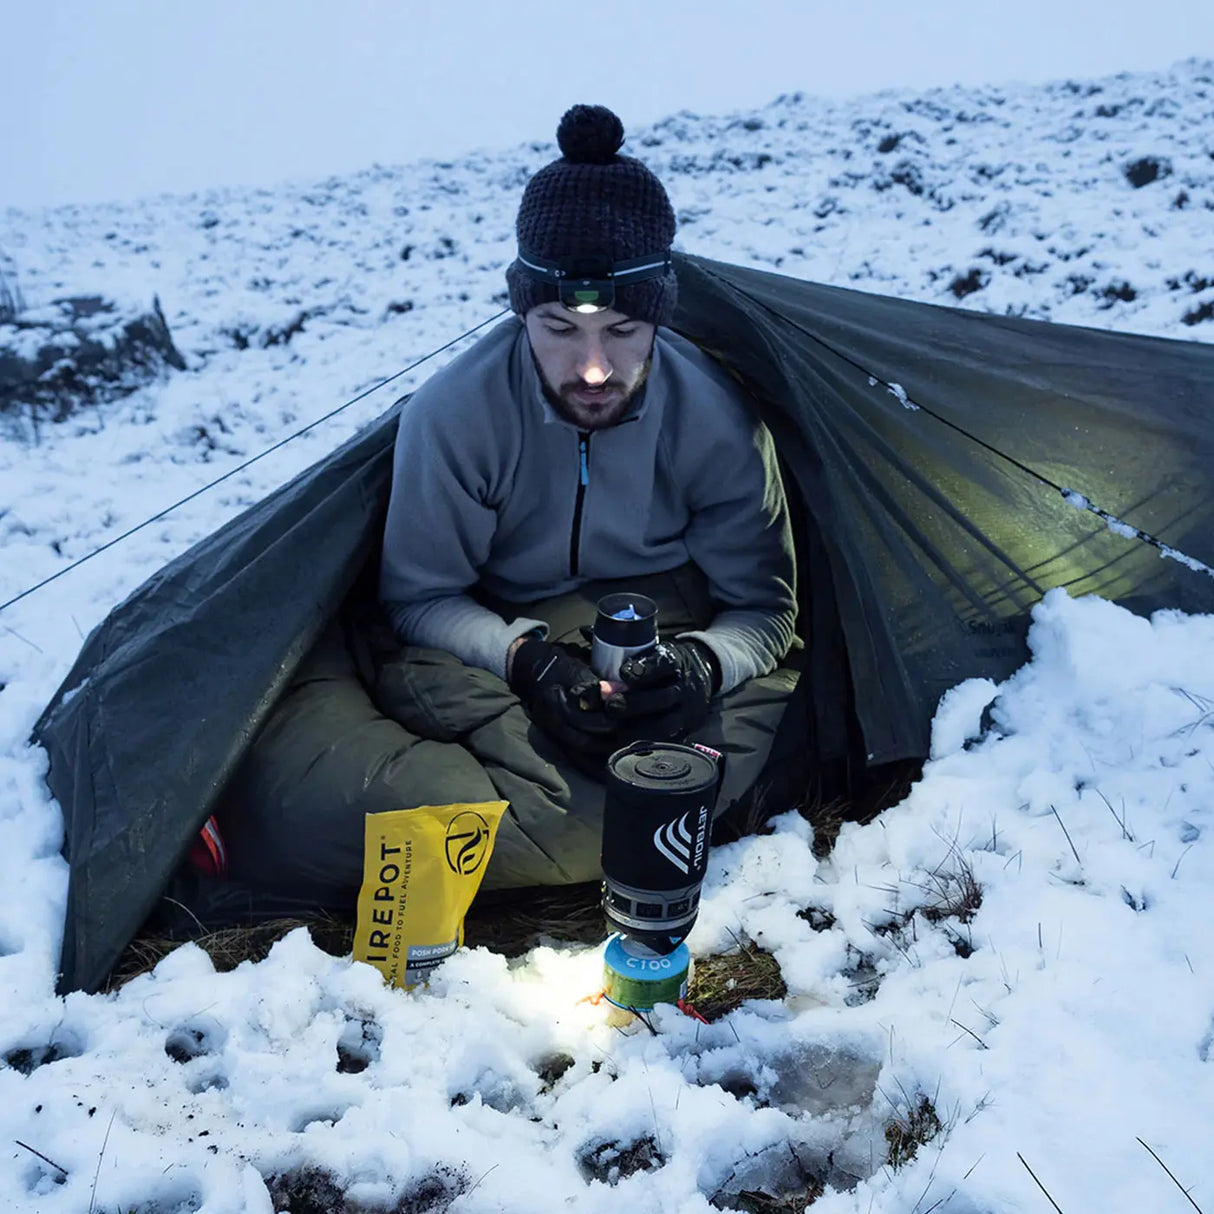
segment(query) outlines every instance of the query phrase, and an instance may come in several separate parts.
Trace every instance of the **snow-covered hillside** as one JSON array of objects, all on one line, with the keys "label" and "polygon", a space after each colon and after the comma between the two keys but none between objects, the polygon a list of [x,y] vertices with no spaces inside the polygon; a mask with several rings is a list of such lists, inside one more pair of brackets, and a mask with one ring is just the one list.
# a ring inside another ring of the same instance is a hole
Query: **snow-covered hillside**
[{"label": "snow-covered hillside", "polygon": [[[678,114],[649,128],[631,129],[625,151],[642,157],[666,182],[679,212],[681,247],[694,253],[765,266],[817,281],[1028,316],[1202,339],[1201,324],[1214,318],[1210,225],[1214,198],[1214,61],[1191,60],[1168,71],[1037,87],[894,91],[839,104],[796,94],[753,113],[712,117]],[[556,153],[546,140],[525,148],[393,168],[270,190],[213,193],[150,200],[142,206],[67,208],[31,215],[9,212],[3,230],[31,304],[64,290],[159,292],[178,339],[201,360],[226,347],[281,341],[300,320],[317,338],[326,328],[375,328],[419,303],[471,302],[478,310],[503,299],[500,268],[512,255],[512,223],[517,194],[529,173]]]},{"label": "snow-covered hillside", "polygon": [[[191,946],[110,997],[52,995],[66,880],[59,813],[42,783],[46,757],[25,741],[90,626],[161,564],[348,436],[441,363],[447,352],[0,614],[0,1201],[12,1211],[266,1212],[295,1184],[296,1210],[371,1210],[696,1212],[827,1183],[814,1210],[972,1214],[1048,1208],[1134,1210],[1187,1208],[1153,1151],[1210,1209],[1214,952],[1207,928],[1214,882],[1214,633],[1209,619],[1138,619],[1110,605],[1051,595],[1035,616],[1032,662],[1003,687],[969,683],[947,697],[936,722],[933,759],[909,799],[868,827],[847,827],[830,859],[816,860],[800,817],[718,852],[692,950],[703,956],[747,937],[775,953],[790,996],[752,1003],[712,1026],[660,1014],[656,1033],[618,1033],[578,999],[596,984],[598,950],[543,948],[513,964],[477,949],[446,963],[430,990],[406,995],[294,934],[263,963],[222,976]],[[146,307],[157,296],[188,369],[49,429],[14,416],[0,445],[0,604],[501,310],[516,201],[529,174],[556,154],[548,141],[310,183],[0,216],[0,241],[29,307],[91,292]],[[630,132],[626,148],[663,176],[680,215],[680,249],[842,286],[1049,320],[1214,342],[1214,61],[1191,61],[1165,71],[1031,88],[890,92],[838,104],[792,95],[750,114],[677,116]],[[891,1166],[887,1129],[921,1118],[924,1099],[941,1131],[907,1163]],[[330,1205],[299,1205],[306,1177]]]}]

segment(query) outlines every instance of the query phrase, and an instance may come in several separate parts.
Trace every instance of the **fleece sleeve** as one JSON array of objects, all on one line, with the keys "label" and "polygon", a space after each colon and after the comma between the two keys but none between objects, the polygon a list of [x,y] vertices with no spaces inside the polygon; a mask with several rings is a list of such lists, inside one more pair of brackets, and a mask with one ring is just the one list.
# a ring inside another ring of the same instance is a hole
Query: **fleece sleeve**
[{"label": "fleece sleeve", "polygon": [[385,527],[379,591],[385,610],[399,637],[407,643],[446,650],[468,664],[484,668],[504,678],[507,650],[514,639],[534,630],[546,636],[546,625],[524,617],[509,624],[468,595],[488,557],[496,525],[496,513],[490,501],[493,473],[487,448],[482,450],[448,420],[442,421],[434,398],[419,395],[403,406],[395,445],[393,477]]},{"label": "fleece sleeve", "polygon": [[797,611],[794,548],[785,496],[771,435],[760,422],[750,422],[739,460],[738,448],[705,463],[713,473],[698,486],[696,507],[685,537],[690,556],[707,576],[718,611],[707,629],[682,634],[702,642],[712,650],[721,666],[723,694],[753,677],[771,672],[793,644]]}]

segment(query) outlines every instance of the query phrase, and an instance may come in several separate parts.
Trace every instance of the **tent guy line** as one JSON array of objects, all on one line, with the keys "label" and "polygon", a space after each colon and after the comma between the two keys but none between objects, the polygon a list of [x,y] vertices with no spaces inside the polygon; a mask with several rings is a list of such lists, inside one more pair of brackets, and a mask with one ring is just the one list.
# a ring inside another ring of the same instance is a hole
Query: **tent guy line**
[{"label": "tent guy line", "polygon": [[54,573],[0,604],[0,613],[101,554],[195,499],[347,409],[403,376],[504,316],[508,309],[503,309],[404,368],[384,379],[337,407],[160,511]]},{"label": "tent guy line", "polygon": [[1164,543],[1156,538],[1093,504],[1082,494],[1069,489],[1060,489],[1065,501],[1076,508],[1089,511],[1102,520],[1110,531],[1125,538],[1138,539],[1157,548],[1162,557],[1177,561],[1196,572],[1202,572],[1214,578],[1214,568]]}]

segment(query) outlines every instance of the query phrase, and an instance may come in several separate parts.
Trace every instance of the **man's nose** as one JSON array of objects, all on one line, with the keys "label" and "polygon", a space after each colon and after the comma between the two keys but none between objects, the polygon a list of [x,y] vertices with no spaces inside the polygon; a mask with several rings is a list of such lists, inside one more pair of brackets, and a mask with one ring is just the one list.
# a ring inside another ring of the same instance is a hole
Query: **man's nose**
[{"label": "man's nose", "polygon": [[598,386],[606,382],[611,376],[613,369],[600,340],[592,336],[583,352],[578,370],[584,382],[590,386]]}]

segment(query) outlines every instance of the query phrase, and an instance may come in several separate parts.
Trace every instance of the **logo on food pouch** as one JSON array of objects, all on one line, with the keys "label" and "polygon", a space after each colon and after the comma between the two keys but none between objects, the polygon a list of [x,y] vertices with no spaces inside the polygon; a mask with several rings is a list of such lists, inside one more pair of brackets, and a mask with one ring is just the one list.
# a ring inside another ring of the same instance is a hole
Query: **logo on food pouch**
[{"label": "logo on food pouch", "polygon": [[465,876],[475,873],[483,863],[487,855],[490,832],[488,824],[480,814],[472,811],[465,811],[456,815],[447,826],[445,844],[445,854],[449,869],[458,875]]}]

